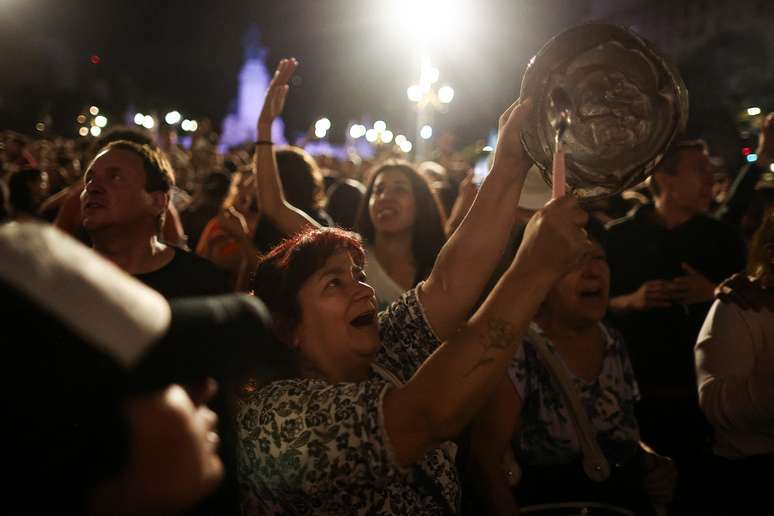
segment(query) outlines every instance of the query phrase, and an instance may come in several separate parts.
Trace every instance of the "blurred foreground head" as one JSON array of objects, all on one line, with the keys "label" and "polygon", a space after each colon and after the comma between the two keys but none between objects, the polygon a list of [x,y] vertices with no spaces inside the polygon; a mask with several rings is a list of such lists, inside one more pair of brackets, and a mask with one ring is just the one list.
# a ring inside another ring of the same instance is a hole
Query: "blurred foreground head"
[{"label": "blurred foreground head", "polygon": [[4,311],[3,337],[6,353],[0,366],[2,411],[13,425],[3,425],[4,441],[9,444],[5,462],[13,480],[8,492],[26,507],[34,503],[34,512],[50,513],[135,514],[177,512],[189,507],[218,487],[224,471],[217,453],[216,416],[205,404],[216,390],[212,377],[224,382],[250,375],[258,365],[262,341],[270,323],[261,302],[252,296],[238,295],[183,299],[171,303],[86,247],[50,226],[36,223],[11,223],[0,226],[0,310]]}]

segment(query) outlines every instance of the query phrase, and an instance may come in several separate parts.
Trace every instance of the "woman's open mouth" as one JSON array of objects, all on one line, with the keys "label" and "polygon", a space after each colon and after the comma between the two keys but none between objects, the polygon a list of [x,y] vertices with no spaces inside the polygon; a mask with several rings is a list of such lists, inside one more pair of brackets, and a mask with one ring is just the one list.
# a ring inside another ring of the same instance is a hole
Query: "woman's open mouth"
[{"label": "woman's open mouth", "polygon": [[371,325],[375,322],[376,318],[376,311],[370,310],[359,315],[350,321],[351,325],[357,328],[361,328],[366,327]]},{"label": "woman's open mouth", "polygon": [[587,289],[579,291],[579,297],[586,299],[597,298],[601,297],[603,292],[602,288],[596,288],[594,289]]}]

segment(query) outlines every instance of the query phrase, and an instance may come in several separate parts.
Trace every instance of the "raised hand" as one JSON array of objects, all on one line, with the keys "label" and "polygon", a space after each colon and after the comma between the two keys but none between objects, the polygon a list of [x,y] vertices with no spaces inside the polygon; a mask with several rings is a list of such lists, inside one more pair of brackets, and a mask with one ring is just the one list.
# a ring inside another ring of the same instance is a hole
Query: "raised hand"
[{"label": "raised hand", "polygon": [[267,90],[266,97],[257,123],[258,135],[258,139],[270,139],[271,135],[271,126],[274,120],[282,113],[289,88],[288,82],[298,66],[298,62],[295,58],[281,59]]},{"label": "raised hand", "polygon": [[533,216],[527,226],[514,263],[518,262],[522,265],[542,274],[548,274],[553,281],[558,279],[578,264],[594,248],[585,230],[589,215],[579,205],[576,199],[570,195],[550,202]]},{"label": "raised hand", "polygon": [[498,139],[494,156],[493,166],[501,164],[507,167],[515,169],[517,173],[524,174],[532,164],[532,160],[528,156],[521,141],[522,128],[532,108],[532,99],[517,99],[500,117],[498,123]]}]

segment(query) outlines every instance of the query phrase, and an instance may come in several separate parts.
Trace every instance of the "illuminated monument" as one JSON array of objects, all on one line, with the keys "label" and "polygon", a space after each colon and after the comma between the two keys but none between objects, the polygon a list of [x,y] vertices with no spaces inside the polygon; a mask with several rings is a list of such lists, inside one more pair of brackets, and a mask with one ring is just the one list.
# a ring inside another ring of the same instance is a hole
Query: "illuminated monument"
[{"label": "illuminated monument", "polygon": [[[244,35],[242,42],[244,50],[245,61],[239,76],[238,92],[232,112],[225,117],[223,121],[220,144],[221,149],[247,142],[256,141],[256,125],[265,97],[271,76],[266,66],[266,59],[267,49],[259,45],[260,34],[256,26],[251,26]],[[284,124],[279,116],[272,125],[272,140],[277,143],[287,143],[284,134]]]}]

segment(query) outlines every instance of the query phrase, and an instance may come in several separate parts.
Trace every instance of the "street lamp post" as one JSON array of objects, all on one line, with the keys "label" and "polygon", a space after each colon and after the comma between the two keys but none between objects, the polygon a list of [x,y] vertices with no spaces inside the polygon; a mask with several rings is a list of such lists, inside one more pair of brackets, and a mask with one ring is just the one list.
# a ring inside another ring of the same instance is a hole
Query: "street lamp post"
[{"label": "street lamp post", "polygon": [[428,59],[422,59],[419,83],[411,85],[407,90],[407,96],[416,106],[417,114],[416,137],[416,161],[422,161],[428,156],[429,142],[433,134],[433,122],[435,112],[444,112],[454,96],[454,91],[452,87],[446,84],[436,88],[440,74],[438,69],[433,66]]}]

